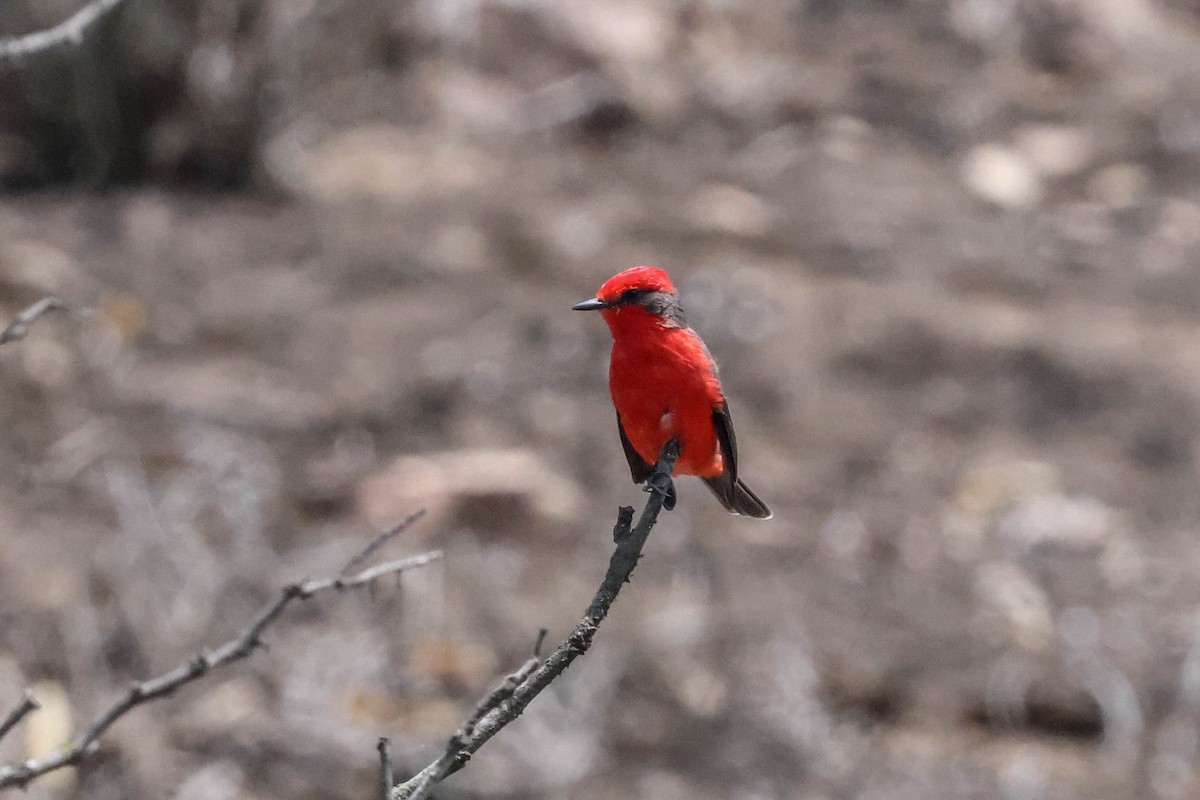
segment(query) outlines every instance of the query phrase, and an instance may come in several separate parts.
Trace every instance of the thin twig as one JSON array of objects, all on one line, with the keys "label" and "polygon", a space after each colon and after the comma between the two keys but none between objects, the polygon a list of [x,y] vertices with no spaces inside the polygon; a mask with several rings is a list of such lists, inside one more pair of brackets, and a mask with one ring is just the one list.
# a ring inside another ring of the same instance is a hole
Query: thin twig
[{"label": "thin twig", "polygon": [[68,304],[59,298],[51,296],[46,296],[18,313],[11,323],[0,332],[0,344],[3,344],[23,339],[28,333],[30,325],[41,316],[52,310],[65,310],[69,308]]},{"label": "thin twig", "polygon": [[541,628],[535,643],[532,657],[505,678],[497,688],[477,704],[468,717],[452,738],[452,742],[460,744],[472,734],[483,717],[510,698],[519,686],[524,683],[540,665],[540,651],[548,629]]},{"label": "thin twig", "polygon": [[380,759],[379,800],[390,800],[390,792],[394,783],[393,772],[390,756],[390,740],[385,737],[381,737],[378,742],[377,747]]},{"label": "thin twig", "polygon": [[39,708],[40,704],[31,691],[26,690],[21,703],[9,713],[7,717],[0,724],[0,741],[28,715]]},{"label": "thin twig", "polygon": [[541,656],[542,647],[548,634],[548,629],[544,628],[540,628],[534,647],[533,654],[535,658],[540,658]]},{"label": "thin twig", "polygon": [[539,658],[530,658],[516,670],[505,678],[495,690],[478,703],[461,727],[452,738],[460,744],[473,734],[480,721],[489,713],[511,697],[518,687],[523,684],[540,665]]},{"label": "thin twig", "polygon": [[74,14],[59,24],[50,28],[19,36],[0,39],[0,59],[14,60],[31,55],[65,44],[77,45],[81,43],[87,29],[122,3],[125,0],[92,0]]},{"label": "thin twig", "polygon": [[377,550],[394,537],[407,529],[426,514],[426,509],[422,508],[418,510],[391,527],[383,531],[370,543],[357,554],[339,571],[339,575],[346,575],[357,569],[371,557]]},{"label": "thin twig", "polygon": [[330,590],[338,592],[370,584],[380,578],[427,564],[442,557],[440,550],[380,564],[349,576],[325,578],[290,584],[284,587],[276,598],[263,609],[240,634],[209,652],[199,652],[187,662],[164,674],[133,685],[94,720],[88,728],[74,737],[67,746],[45,757],[28,759],[19,763],[0,767],[0,788],[23,787],[38,776],[79,762],[97,745],[100,738],[115,722],[135,707],[168,695],[185,685],[201,678],[212,670],[249,656],[262,644],[261,637],[265,629],[274,622],[293,600],[305,600],[316,594]]},{"label": "thin twig", "polygon": [[[609,609],[636,566],[647,538],[663,506],[667,494],[659,491],[652,491],[636,526],[632,528],[633,508],[621,507],[614,531],[615,550],[602,583],[584,615],[569,637],[543,662],[535,658],[529,660],[475,707],[462,725],[449,740],[441,756],[418,773],[392,790],[390,800],[423,800],[429,796],[435,786],[462,768],[484,744],[519,716],[534,698],[554,680],[577,658],[587,652],[598,628],[607,615]],[[649,482],[650,486],[661,486],[668,481],[679,454],[678,442],[672,440],[664,446]]]}]

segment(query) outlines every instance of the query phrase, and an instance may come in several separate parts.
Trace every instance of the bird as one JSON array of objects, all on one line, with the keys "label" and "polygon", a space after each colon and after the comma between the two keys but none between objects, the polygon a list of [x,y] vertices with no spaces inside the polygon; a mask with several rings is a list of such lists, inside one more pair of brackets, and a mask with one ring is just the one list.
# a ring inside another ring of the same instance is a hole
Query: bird
[{"label": "bird", "polygon": [[[674,285],[665,270],[643,265],[628,268],[604,282],[594,297],[575,304],[572,310],[600,312],[613,335],[608,385],[616,413],[620,439],[634,483],[645,483],[651,476],[663,445],[676,438],[681,449],[672,474],[699,476],[729,513],[767,520],[773,516],[768,506],[739,478],[737,449],[733,425],[727,401],[722,390],[715,361],[700,336],[688,326]],[[670,510],[675,504],[674,486],[666,486],[664,507]]]}]

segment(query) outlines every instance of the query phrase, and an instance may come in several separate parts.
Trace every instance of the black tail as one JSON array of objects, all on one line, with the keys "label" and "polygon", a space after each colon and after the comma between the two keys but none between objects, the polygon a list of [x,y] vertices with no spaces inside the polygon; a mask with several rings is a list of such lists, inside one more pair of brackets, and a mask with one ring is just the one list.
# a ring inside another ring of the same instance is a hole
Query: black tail
[{"label": "black tail", "polygon": [[725,508],[732,513],[760,519],[768,519],[772,517],[772,513],[762,500],[757,497],[744,482],[739,479],[733,483],[731,488],[727,482],[718,477],[702,479]]}]

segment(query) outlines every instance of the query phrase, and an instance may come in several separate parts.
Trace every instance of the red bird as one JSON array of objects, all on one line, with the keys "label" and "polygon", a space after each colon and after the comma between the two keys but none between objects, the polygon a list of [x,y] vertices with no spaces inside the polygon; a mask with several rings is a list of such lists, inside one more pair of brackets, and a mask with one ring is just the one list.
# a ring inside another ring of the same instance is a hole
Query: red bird
[{"label": "red bird", "polygon": [[[574,310],[600,310],[613,336],[609,381],[610,391],[617,414],[620,437],[635,484],[648,480],[664,444],[673,438],[679,439],[681,450],[673,474],[700,476],[729,512],[767,520],[773,514],[738,476],[736,442],[728,406],[720,385],[715,362],[701,338],[688,327],[672,281],[663,270],[649,266],[636,266],[617,274],[602,285],[594,298],[575,304]],[[666,508],[674,506],[674,493],[669,489]]]}]

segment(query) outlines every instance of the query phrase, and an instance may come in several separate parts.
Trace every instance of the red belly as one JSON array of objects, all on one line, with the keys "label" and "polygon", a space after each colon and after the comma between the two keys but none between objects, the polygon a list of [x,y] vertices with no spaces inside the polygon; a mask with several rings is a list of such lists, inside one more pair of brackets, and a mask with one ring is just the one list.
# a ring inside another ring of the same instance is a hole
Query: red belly
[{"label": "red belly", "polygon": [[708,358],[698,338],[690,329],[680,329],[653,345],[641,344],[637,346],[614,342],[610,370],[610,392],[628,438],[637,452],[647,463],[654,464],[663,445],[672,438],[680,438],[681,454],[674,470],[675,475],[689,474],[709,477],[721,474],[723,465],[712,421],[712,411],[722,400],[719,384],[712,369],[695,369],[697,352]]}]

